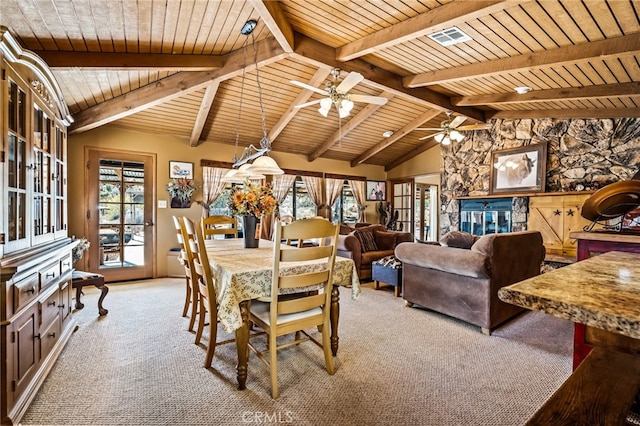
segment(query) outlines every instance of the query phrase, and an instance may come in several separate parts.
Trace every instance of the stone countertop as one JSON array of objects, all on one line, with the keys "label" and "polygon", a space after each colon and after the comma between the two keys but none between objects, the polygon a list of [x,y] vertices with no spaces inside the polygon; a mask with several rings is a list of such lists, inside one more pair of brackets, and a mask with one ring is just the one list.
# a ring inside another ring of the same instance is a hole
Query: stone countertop
[{"label": "stone countertop", "polygon": [[498,297],[505,302],[533,310],[537,310],[578,323],[640,339],[640,254],[635,253],[611,251],[499,289]]}]

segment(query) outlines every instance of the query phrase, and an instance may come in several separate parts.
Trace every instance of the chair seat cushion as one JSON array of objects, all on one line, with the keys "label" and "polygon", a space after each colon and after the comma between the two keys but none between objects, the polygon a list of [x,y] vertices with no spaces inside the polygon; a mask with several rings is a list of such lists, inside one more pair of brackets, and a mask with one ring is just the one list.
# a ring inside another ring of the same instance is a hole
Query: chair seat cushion
[{"label": "chair seat cushion", "polygon": [[[270,324],[270,303],[257,300],[252,300],[250,308],[250,314],[258,318],[267,324]],[[285,324],[292,321],[296,321],[305,318],[322,315],[322,310],[318,307],[305,311],[291,314],[287,314],[278,316],[277,323],[279,325]]]}]

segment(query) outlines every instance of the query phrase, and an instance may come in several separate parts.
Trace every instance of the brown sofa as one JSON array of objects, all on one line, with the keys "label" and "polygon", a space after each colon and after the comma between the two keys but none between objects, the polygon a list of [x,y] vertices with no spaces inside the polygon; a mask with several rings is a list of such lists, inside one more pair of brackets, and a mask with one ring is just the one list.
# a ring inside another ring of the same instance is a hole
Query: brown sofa
[{"label": "brown sofa", "polygon": [[483,333],[489,335],[494,328],[521,312],[523,308],[502,302],[497,295],[498,289],[539,274],[545,254],[541,233],[535,230],[522,232],[486,235],[477,239],[469,249],[428,244],[412,243],[399,244],[395,250],[396,257],[403,262],[403,297],[409,306],[416,304],[481,327]]},{"label": "brown sofa", "polygon": [[[373,262],[389,255],[393,255],[397,245],[403,242],[413,242],[413,234],[406,232],[388,231],[384,225],[370,225],[368,226],[359,226],[354,230],[345,235],[339,235],[337,251],[337,255],[353,259],[357,270],[359,279],[362,280],[371,278],[372,261]],[[366,247],[362,242],[362,238],[356,233],[365,233],[359,235],[366,235],[372,238],[375,242],[373,246]]]}]

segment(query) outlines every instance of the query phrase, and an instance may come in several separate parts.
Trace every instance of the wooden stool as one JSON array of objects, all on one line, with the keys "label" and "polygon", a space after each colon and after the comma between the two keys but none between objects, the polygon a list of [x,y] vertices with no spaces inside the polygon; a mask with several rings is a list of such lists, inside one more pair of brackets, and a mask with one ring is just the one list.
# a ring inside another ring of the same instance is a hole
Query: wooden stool
[{"label": "wooden stool", "polygon": [[108,309],[103,308],[102,303],[108,292],[108,287],[105,285],[104,276],[99,274],[74,270],[72,274],[72,287],[76,289],[76,302],[75,309],[83,309],[84,305],[81,303],[80,298],[82,293],[82,289],[84,286],[93,285],[102,291],[98,301],[98,307],[99,315],[105,315],[108,313]]}]

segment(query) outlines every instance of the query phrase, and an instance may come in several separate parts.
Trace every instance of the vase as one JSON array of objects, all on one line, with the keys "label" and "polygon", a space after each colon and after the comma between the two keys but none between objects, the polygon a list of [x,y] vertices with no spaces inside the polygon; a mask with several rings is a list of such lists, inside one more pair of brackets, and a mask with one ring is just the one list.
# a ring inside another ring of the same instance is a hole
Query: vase
[{"label": "vase", "polygon": [[242,217],[243,221],[243,232],[244,248],[258,248],[259,240],[256,236],[256,228],[258,220],[256,216],[247,215]]},{"label": "vase", "polygon": [[191,202],[189,199],[174,197],[175,198],[171,198],[170,204],[172,209],[173,208],[190,208]]}]

